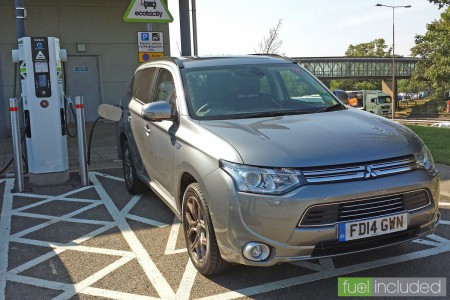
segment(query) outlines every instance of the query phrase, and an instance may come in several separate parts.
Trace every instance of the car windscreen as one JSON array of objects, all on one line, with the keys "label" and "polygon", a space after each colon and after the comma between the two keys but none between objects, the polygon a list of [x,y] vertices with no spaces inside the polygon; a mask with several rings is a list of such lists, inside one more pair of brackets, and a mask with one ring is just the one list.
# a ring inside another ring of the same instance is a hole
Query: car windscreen
[{"label": "car windscreen", "polygon": [[301,67],[295,64],[272,64],[268,65],[252,65],[220,66],[204,68],[187,68],[182,71],[188,105],[190,116],[195,119],[230,119],[295,114],[301,114],[330,111],[342,106],[340,102],[316,79]]}]

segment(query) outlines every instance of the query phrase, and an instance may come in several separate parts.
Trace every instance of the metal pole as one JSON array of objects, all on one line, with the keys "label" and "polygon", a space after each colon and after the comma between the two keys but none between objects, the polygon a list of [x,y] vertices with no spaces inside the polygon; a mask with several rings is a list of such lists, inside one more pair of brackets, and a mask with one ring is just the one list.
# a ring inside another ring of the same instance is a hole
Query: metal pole
[{"label": "metal pole", "polygon": [[191,0],[192,2],[192,17],[193,35],[193,46],[194,56],[196,56],[198,55],[198,51],[197,34],[197,29],[196,10],[196,0]]},{"label": "metal pole", "polygon": [[26,16],[23,0],[15,0],[15,9],[16,21],[17,39],[19,39],[25,36],[25,31],[24,20]]},{"label": "metal pole", "polygon": [[89,185],[88,176],[87,156],[86,153],[86,143],[85,124],[84,107],[83,96],[76,96],[75,99],[76,114],[77,122],[77,127],[78,147],[79,157],[80,169],[80,173],[82,186],[86,186]]},{"label": "metal pole", "polygon": [[7,134],[8,132],[7,127],[6,106],[6,102],[3,95],[4,95],[2,72],[1,61],[0,62],[0,138],[4,139],[7,138]]},{"label": "metal pole", "polygon": [[9,108],[11,119],[12,139],[13,145],[13,149],[15,172],[15,183],[16,191],[20,192],[24,192],[24,181],[22,165],[22,153],[20,133],[19,118],[18,114],[19,110],[18,103],[17,99],[13,98],[10,98],[9,101],[10,108]]},{"label": "metal pole", "polygon": [[181,55],[184,56],[191,56],[191,48],[190,27],[189,4],[189,0],[179,0],[179,4],[180,24],[181,46]]},{"label": "metal pole", "polygon": [[393,30],[393,35],[392,54],[392,91],[393,95],[392,104],[392,120],[396,119],[395,118],[396,100],[396,91],[395,72],[395,24],[395,16],[394,18],[395,12],[395,7],[392,7],[393,15],[393,22],[392,26]]}]

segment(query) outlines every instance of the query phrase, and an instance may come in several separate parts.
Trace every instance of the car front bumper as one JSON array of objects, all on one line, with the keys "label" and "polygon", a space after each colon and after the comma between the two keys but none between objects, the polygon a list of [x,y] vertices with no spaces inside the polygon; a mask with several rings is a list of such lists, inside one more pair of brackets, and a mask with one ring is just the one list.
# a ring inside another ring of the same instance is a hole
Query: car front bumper
[{"label": "car front bumper", "polygon": [[[439,177],[430,175],[426,171],[418,170],[397,175],[361,181],[343,182],[328,184],[307,185],[281,196],[272,196],[237,192],[234,183],[230,177],[220,169],[204,178],[206,194],[221,254],[225,260],[242,264],[258,266],[269,266],[285,262],[344,254],[386,246],[418,238],[432,233],[439,220],[438,206],[439,200]],[[344,242],[338,242],[338,229],[339,223],[323,226],[298,226],[302,216],[309,207],[321,204],[332,204],[410,192],[411,191],[426,190],[430,200],[429,205],[412,211],[407,212],[408,225],[407,230],[367,238]],[[243,247],[250,242],[258,242],[269,246],[271,250],[270,256],[263,261],[252,261],[245,258],[242,253]]]}]

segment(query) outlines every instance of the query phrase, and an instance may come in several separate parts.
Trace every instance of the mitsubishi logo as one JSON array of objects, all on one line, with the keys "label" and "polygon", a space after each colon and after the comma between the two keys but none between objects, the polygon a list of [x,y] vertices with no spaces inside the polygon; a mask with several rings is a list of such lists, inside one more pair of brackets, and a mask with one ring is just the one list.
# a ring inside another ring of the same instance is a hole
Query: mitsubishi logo
[{"label": "mitsubishi logo", "polygon": [[377,175],[376,171],[372,170],[372,166],[371,165],[367,165],[365,168],[365,173],[364,178],[366,179],[373,178],[377,177]]}]

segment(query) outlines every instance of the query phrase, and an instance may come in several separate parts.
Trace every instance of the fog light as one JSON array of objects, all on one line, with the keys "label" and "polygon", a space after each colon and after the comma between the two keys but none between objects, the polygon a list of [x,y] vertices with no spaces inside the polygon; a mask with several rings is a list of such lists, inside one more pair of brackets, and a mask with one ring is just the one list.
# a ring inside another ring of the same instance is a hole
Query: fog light
[{"label": "fog light", "polygon": [[255,242],[251,242],[247,244],[246,244],[243,249],[243,253],[244,257],[250,260],[255,261],[262,261],[268,258],[270,254],[270,249],[267,245],[260,243]]}]

